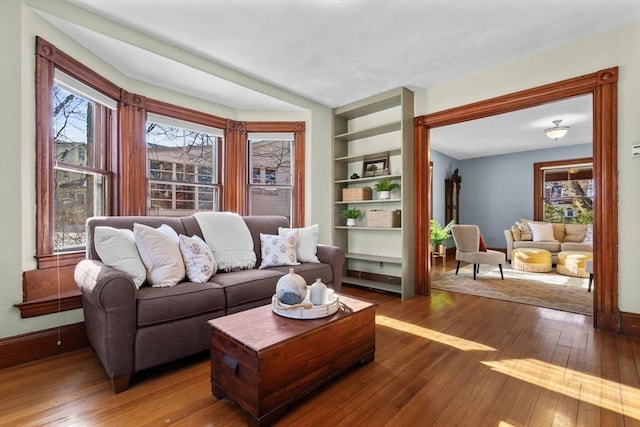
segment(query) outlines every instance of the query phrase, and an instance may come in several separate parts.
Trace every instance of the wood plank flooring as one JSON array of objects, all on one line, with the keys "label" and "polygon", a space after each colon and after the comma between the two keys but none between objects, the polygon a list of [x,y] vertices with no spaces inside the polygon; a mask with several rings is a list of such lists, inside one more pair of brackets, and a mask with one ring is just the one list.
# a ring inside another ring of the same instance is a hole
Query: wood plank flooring
[{"label": "wood plank flooring", "polygon": [[[592,319],[586,316],[460,294],[434,291],[432,297],[417,297],[404,301],[393,295],[345,286],[345,294],[377,301],[376,353],[374,362],[350,370],[292,406],[276,425],[291,426],[640,426],[640,340],[603,333],[592,328]],[[245,426],[239,410],[227,401],[214,399],[210,391],[208,354],[203,354],[134,376],[130,390],[113,395],[106,374],[91,349],[87,348],[53,358],[0,370],[0,425],[14,426],[67,425],[114,426],[165,425],[188,426]]]}]

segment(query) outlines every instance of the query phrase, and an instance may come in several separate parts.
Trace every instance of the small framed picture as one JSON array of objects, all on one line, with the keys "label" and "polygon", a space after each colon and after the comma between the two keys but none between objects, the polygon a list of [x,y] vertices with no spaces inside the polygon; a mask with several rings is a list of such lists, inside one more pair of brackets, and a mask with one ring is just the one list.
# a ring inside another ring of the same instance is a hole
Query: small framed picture
[{"label": "small framed picture", "polygon": [[384,157],[382,158],[370,159],[364,160],[363,165],[362,177],[369,177],[380,176],[388,173],[388,157]]}]

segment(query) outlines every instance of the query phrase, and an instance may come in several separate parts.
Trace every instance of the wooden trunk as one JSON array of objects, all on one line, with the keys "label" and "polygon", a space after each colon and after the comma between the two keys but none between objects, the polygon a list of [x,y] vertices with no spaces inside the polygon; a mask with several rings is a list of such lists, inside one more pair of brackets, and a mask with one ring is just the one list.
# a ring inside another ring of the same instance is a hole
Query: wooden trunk
[{"label": "wooden trunk", "polygon": [[355,364],[371,362],[374,358],[375,346],[375,304],[339,295],[341,307],[337,313],[323,319],[303,320],[285,318],[273,313],[269,305],[208,321],[212,328],[211,353],[211,372],[212,392],[218,398],[228,398],[240,406],[250,425],[270,425],[285,409],[288,404],[308,393]]}]

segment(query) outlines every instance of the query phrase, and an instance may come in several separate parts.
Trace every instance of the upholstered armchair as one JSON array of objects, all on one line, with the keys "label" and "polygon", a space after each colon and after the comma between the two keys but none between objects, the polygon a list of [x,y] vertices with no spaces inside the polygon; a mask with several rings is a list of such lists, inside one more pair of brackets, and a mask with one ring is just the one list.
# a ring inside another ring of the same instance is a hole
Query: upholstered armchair
[{"label": "upholstered armchair", "polygon": [[501,278],[504,279],[502,266],[506,261],[506,255],[502,252],[492,250],[480,251],[480,233],[478,225],[453,225],[451,229],[453,238],[456,246],[456,258],[457,262],[456,275],[458,274],[459,268],[462,261],[473,264],[473,278],[476,279],[476,274],[479,270],[480,264],[487,264],[498,265],[500,270]]}]

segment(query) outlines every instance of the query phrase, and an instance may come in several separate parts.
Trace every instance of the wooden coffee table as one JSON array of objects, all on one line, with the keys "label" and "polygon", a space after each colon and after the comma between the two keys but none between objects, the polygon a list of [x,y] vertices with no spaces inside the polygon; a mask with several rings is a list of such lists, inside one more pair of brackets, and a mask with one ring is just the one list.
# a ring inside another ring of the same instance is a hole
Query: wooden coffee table
[{"label": "wooden coffee table", "polygon": [[302,397],[355,364],[371,362],[374,358],[375,346],[375,304],[339,294],[340,308],[336,313],[325,318],[306,320],[286,318],[273,313],[270,304],[208,321],[212,328],[211,349],[211,379],[213,395],[218,398],[227,398],[240,407],[250,425],[269,425],[284,412],[288,404]]}]

